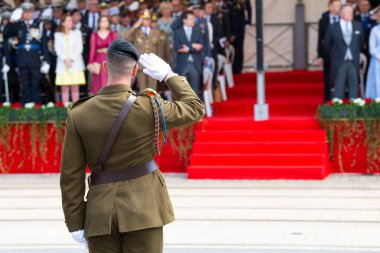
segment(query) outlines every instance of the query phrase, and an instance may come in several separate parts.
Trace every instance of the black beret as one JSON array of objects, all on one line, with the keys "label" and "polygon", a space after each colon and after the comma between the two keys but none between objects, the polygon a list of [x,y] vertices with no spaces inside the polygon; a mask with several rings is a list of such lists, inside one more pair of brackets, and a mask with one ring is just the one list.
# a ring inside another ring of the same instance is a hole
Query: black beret
[{"label": "black beret", "polygon": [[117,39],[110,44],[107,50],[111,52],[116,53],[122,55],[128,56],[132,58],[137,61],[138,61],[140,56],[139,53],[135,47],[129,42],[125,40],[121,39]]}]

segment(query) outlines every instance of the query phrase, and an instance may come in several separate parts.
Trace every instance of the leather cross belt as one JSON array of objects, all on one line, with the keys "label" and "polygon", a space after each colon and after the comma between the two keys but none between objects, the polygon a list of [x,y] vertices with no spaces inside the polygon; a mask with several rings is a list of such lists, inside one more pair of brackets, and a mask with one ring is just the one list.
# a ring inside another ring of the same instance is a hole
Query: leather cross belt
[{"label": "leather cross belt", "polygon": [[144,164],[121,171],[106,171],[99,173],[93,173],[88,177],[88,181],[89,187],[96,185],[102,184],[111,183],[133,179],[146,175],[156,170],[158,167],[154,160],[145,163]]}]

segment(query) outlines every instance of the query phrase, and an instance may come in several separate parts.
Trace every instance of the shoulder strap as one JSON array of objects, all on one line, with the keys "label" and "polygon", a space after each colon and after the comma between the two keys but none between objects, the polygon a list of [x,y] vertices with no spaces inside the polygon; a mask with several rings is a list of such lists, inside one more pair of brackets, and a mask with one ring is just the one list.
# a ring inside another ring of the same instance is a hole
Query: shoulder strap
[{"label": "shoulder strap", "polygon": [[99,161],[98,167],[96,167],[94,172],[98,173],[102,173],[104,169],[104,165],[107,159],[109,153],[115,140],[122,125],[125,119],[133,104],[137,98],[135,95],[131,94],[125,103],[122,109],[119,114],[118,118],[114,124],[109,134],[106,142],[102,149]]}]

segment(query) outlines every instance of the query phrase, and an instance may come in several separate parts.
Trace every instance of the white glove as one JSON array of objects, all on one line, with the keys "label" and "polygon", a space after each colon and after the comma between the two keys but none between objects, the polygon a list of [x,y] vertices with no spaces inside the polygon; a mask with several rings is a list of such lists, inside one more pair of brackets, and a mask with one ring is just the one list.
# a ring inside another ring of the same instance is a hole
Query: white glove
[{"label": "white glove", "polygon": [[47,62],[43,62],[42,67],[41,65],[40,71],[42,74],[46,74],[49,73],[50,67],[50,66]]},{"label": "white glove", "polygon": [[148,54],[144,54],[140,56],[140,60],[139,61],[145,69],[143,69],[143,72],[147,75],[161,82],[171,71],[171,67],[166,62],[156,55],[152,53]]},{"label": "white glove", "polygon": [[77,230],[79,231],[71,232],[72,239],[73,238],[76,242],[84,244],[85,248],[88,249],[88,246],[87,241],[84,235],[84,230]]},{"label": "white glove", "polygon": [[4,64],[4,65],[1,71],[3,72],[1,73],[5,73],[5,74],[9,72],[10,68],[7,64]]}]

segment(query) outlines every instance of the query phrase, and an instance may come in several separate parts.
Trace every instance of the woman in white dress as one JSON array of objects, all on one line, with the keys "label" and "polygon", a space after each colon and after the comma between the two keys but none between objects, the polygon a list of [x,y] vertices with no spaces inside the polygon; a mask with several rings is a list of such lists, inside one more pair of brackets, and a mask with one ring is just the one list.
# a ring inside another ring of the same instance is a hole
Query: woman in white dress
[{"label": "woman in white dress", "polygon": [[376,98],[380,98],[380,11],[377,12],[378,20],[379,24],[372,28],[370,35],[369,45],[369,49],[371,57],[371,59],[368,71],[367,77],[366,90],[366,95],[365,93],[366,98],[370,98],[374,99]]},{"label": "woman in white dress", "polygon": [[82,33],[78,30],[73,30],[73,24],[72,17],[68,15],[64,15],[61,19],[61,21],[57,31],[54,35],[54,48],[57,55],[56,78],[56,85],[61,87],[61,91],[62,101],[65,105],[69,104],[69,93],[71,90],[71,101],[74,102],[79,99],[79,85],[85,85],[85,79],[84,68],[85,70],[82,54],[83,50]]}]

